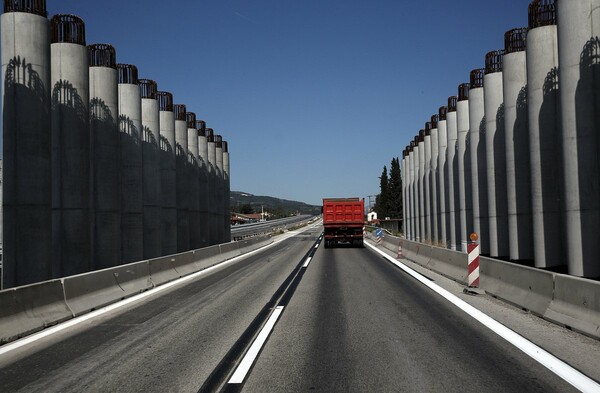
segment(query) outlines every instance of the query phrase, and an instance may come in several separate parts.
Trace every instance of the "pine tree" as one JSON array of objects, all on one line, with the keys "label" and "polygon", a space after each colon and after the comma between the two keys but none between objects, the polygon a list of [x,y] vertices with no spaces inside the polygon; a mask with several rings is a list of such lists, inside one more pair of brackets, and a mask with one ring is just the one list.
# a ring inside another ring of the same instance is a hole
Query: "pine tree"
[{"label": "pine tree", "polygon": [[392,159],[389,176],[389,183],[388,187],[389,191],[389,198],[388,213],[391,218],[401,219],[403,214],[402,201],[402,183],[401,172],[399,160],[397,157]]},{"label": "pine tree", "polygon": [[379,219],[384,219],[389,216],[390,197],[389,182],[387,168],[388,167],[384,166],[382,174],[380,178],[380,194],[376,197],[376,201],[374,209],[377,213]]}]

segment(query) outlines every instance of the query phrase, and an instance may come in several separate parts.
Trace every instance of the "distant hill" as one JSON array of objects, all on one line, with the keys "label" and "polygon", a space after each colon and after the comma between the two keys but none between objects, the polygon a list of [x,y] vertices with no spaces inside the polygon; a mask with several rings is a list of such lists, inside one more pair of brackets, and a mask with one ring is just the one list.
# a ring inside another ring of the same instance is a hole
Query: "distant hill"
[{"label": "distant hill", "polygon": [[317,215],[321,213],[321,206],[310,205],[302,202],[286,200],[268,196],[258,196],[243,192],[235,191],[231,191],[231,211],[239,213],[250,206],[255,213],[261,213],[261,206],[267,211],[278,216],[288,216],[294,213]]}]

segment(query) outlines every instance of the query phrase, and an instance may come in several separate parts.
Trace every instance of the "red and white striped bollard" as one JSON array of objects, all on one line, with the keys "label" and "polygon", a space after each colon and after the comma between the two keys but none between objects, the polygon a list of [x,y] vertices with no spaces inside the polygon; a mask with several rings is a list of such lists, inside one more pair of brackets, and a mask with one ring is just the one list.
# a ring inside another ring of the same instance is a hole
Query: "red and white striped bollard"
[{"label": "red and white striped bollard", "polygon": [[479,263],[480,247],[478,243],[477,244],[478,236],[475,232],[470,235],[471,241],[467,246],[468,254],[468,286],[474,288],[479,287],[480,276],[479,271]]}]

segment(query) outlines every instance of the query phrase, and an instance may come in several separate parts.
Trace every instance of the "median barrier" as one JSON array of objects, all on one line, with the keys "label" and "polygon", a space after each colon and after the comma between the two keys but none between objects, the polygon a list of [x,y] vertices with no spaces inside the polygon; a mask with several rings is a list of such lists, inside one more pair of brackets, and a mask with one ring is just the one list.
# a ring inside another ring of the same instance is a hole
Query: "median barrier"
[{"label": "median barrier", "polygon": [[426,250],[430,258],[427,267],[432,270],[444,276],[452,279],[462,284],[467,284],[468,276],[468,257],[467,253],[431,246],[426,246],[430,248]]},{"label": "median barrier", "polygon": [[403,253],[406,258],[420,265],[427,267],[429,264],[431,257],[432,246],[425,244],[415,242],[411,241],[405,241],[403,244]]},{"label": "median barrier", "polygon": [[492,295],[519,307],[526,309],[540,316],[544,316],[549,306],[553,296],[554,280],[554,274],[543,270],[490,258],[480,257],[480,288]]},{"label": "median barrier", "polygon": [[203,270],[223,261],[221,257],[219,245],[216,245],[204,248],[193,251],[193,256],[195,263],[199,270]]},{"label": "median barrier", "polygon": [[241,240],[241,241],[219,244],[220,253],[220,257],[221,261],[224,261],[235,257],[241,255],[240,248],[247,240]]},{"label": "median barrier", "polygon": [[554,297],[544,315],[544,318],[553,322],[570,328],[581,333],[600,339],[600,282],[573,276],[558,274],[554,274]]},{"label": "median barrier", "polygon": [[131,296],[152,288],[153,284],[151,279],[148,261],[141,261],[129,264],[68,277],[62,279],[65,292],[65,297],[67,304],[76,316],[107,305]]},{"label": "median barrier", "polygon": [[66,304],[61,280],[52,280],[8,289],[0,291],[0,344],[8,342],[50,326],[72,318],[73,314]]},{"label": "median barrier", "polygon": [[393,252],[397,252],[398,250],[398,246],[400,238],[393,236],[387,235],[385,236],[384,236],[382,244],[384,248],[385,248]]},{"label": "median barrier", "polygon": [[155,287],[157,286],[179,278],[185,275],[177,269],[177,265],[183,265],[187,263],[193,263],[193,252],[188,251],[188,252],[181,253],[152,259],[147,261],[149,266],[150,278]]}]

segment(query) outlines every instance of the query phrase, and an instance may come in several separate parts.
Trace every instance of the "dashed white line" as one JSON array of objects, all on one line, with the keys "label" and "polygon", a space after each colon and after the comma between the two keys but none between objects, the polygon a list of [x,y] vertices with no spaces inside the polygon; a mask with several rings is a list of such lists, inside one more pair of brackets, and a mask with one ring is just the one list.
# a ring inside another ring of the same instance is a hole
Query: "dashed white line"
[{"label": "dashed white line", "polygon": [[303,268],[307,268],[309,264],[312,259],[312,257],[308,257],[305,262],[303,266]]},{"label": "dashed white line", "polygon": [[550,353],[546,351],[482,312],[436,284],[430,281],[420,274],[407,266],[399,262],[370,244],[364,243],[370,248],[407,273],[431,289],[504,339],[579,390],[586,392],[600,392],[600,384],[562,361]]},{"label": "dashed white line", "polygon": [[228,382],[230,384],[239,384],[243,382],[246,376],[257,357],[262,347],[266,341],[276,322],[283,311],[284,307],[282,306],[277,306],[274,310],[267,322],[261,331],[240,363],[238,367]]}]

